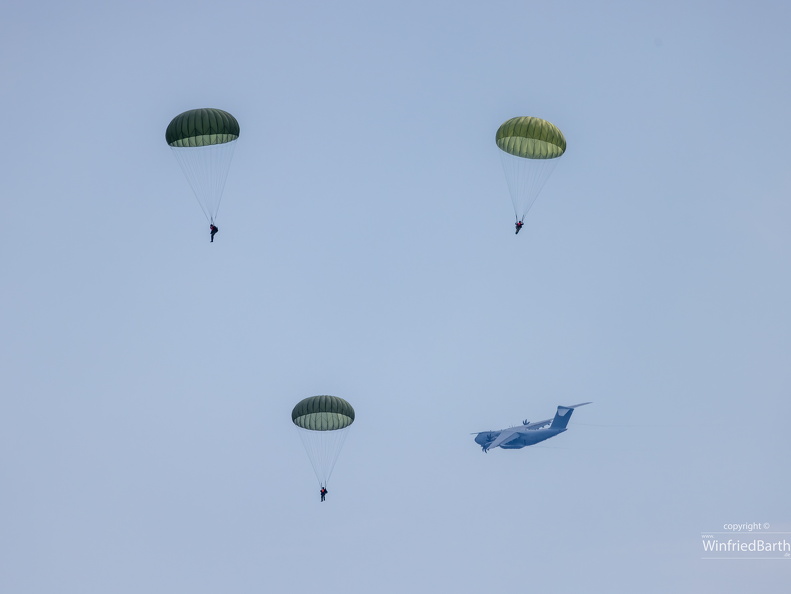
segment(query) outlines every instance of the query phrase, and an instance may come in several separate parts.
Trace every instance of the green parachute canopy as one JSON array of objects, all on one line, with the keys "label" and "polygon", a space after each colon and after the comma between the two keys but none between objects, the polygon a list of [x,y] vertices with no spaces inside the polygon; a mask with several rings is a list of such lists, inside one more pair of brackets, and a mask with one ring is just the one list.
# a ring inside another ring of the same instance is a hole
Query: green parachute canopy
[{"label": "green parachute canopy", "polygon": [[347,401],[339,397],[323,395],[306,398],[299,402],[292,411],[292,422],[300,428],[316,431],[330,431],[342,429],[352,424],[355,417],[354,409]]},{"label": "green parachute canopy", "polygon": [[175,117],[168,126],[165,134],[166,140],[183,171],[207,220],[213,224],[218,213],[228,172],[240,130],[237,120],[229,113],[219,109],[208,108],[189,110]]},{"label": "green parachute canopy", "polygon": [[166,130],[166,141],[170,147],[202,147],[230,142],[235,140],[239,137],[240,129],[237,120],[229,113],[219,109],[207,108],[187,111],[173,118]]},{"label": "green parachute canopy", "polygon": [[566,151],[566,139],[560,130],[550,122],[536,117],[518,117],[507,120],[498,128],[496,135],[496,144],[501,150],[500,155],[514,210],[516,221],[522,221],[538,196],[547,180],[554,170],[558,159]]},{"label": "green parachute canopy", "polygon": [[320,485],[326,487],[346,438],[349,429],[355,418],[355,411],[347,401],[340,397],[325,395],[320,395],[303,399],[292,409],[292,421],[296,427],[299,435]]},{"label": "green parachute canopy", "polygon": [[533,159],[553,159],[562,155],[566,149],[566,141],[561,131],[554,124],[542,119],[528,116],[509,119],[498,128],[496,135],[496,142],[498,147],[505,152],[518,157]]}]

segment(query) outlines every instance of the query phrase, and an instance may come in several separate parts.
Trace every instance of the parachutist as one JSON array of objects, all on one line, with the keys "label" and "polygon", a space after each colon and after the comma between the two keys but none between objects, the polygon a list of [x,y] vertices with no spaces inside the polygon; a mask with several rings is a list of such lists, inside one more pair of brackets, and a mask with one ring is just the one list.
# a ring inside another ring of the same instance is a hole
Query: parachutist
[{"label": "parachutist", "polygon": [[321,499],[322,503],[323,502],[325,501],[325,497],[328,492],[328,491],[323,485],[320,491]]},{"label": "parachutist", "polygon": [[523,226],[523,222],[522,221],[518,221],[515,223],[515,227],[516,229],[515,234],[518,234],[520,230],[521,230]]},{"label": "parachutist", "polygon": [[213,242],[215,234],[219,231],[218,227],[216,226],[212,223],[211,225],[210,223],[210,233],[211,237],[210,242]]}]

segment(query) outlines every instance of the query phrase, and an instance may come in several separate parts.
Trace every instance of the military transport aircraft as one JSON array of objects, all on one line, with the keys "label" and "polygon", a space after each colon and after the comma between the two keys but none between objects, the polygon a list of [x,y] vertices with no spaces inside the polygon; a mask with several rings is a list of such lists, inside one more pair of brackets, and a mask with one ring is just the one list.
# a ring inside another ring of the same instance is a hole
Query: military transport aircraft
[{"label": "military transport aircraft", "polygon": [[555,418],[532,423],[525,420],[521,426],[512,427],[498,431],[487,431],[476,433],[475,442],[479,444],[484,452],[497,447],[505,449],[517,449],[536,444],[566,431],[573,409],[592,403],[587,402],[569,406],[558,406]]}]

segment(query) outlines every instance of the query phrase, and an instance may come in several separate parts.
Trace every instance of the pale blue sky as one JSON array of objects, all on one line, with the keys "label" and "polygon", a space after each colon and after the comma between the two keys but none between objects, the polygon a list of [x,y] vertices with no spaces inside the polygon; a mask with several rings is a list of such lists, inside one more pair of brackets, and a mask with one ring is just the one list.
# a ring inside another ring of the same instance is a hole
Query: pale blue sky
[{"label": "pale blue sky", "polygon": [[[523,588],[549,592],[778,592],[790,582],[787,560],[702,561],[700,534],[728,523],[759,522],[790,532],[787,465],[791,337],[788,65],[791,10],[784,2],[554,2],[251,3],[227,2],[6,2],[0,13],[0,80],[6,142],[0,145],[3,199],[0,440],[0,591],[16,594],[290,592],[469,592]],[[174,115],[198,107],[220,107],[235,115],[242,128],[218,220],[221,232],[211,245],[203,216],[163,136]],[[564,130],[569,147],[517,236],[493,134],[503,121],[522,114],[546,118]],[[297,400],[326,392],[352,402],[358,416],[335,471],[325,505],[289,415]],[[595,403],[575,412],[568,432],[540,447],[483,454],[468,433],[551,416],[557,404]]]}]

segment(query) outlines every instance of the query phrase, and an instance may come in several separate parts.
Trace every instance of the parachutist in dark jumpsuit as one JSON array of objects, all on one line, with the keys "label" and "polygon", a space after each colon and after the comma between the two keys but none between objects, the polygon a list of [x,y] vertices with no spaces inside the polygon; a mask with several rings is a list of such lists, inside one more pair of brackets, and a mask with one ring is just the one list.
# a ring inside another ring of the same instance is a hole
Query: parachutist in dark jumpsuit
[{"label": "parachutist in dark jumpsuit", "polygon": [[518,234],[520,230],[521,230],[523,226],[523,222],[521,221],[519,221],[515,223],[515,227],[516,229],[515,234]]},{"label": "parachutist in dark jumpsuit", "polygon": [[325,501],[325,497],[328,492],[328,491],[323,485],[320,491],[321,499],[322,503],[323,502]]},{"label": "parachutist in dark jumpsuit", "polygon": [[210,225],[210,233],[211,237],[210,242],[213,242],[215,234],[218,232],[219,228],[212,223]]}]

